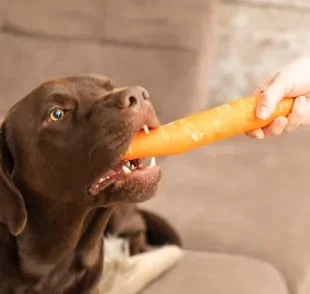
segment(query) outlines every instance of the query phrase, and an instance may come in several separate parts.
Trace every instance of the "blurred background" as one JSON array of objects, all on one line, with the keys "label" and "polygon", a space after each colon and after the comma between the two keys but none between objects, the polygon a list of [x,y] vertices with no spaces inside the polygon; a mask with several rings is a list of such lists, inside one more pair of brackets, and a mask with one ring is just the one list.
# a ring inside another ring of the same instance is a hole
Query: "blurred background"
[{"label": "blurred background", "polygon": [[227,0],[222,0],[218,10],[217,33],[220,39],[218,48],[214,73],[211,78],[212,86],[212,94],[210,100],[211,103],[223,102],[227,99],[232,99],[250,93],[253,88],[289,62],[299,57],[310,55],[310,0],[245,0],[241,1]]},{"label": "blurred background", "polygon": [[[310,0],[96,0],[0,0],[0,117],[13,104],[42,82],[59,77],[89,73],[109,75],[121,86],[139,84],[148,89],[160,119],[165,123],[190,113],[250,94],[253,88],[280,68],[298,57],[310,54]],[[177,228],[189,253],[179,267],[148,289],[147,293],[222,293],[306,294],[310,292],[310,241],[309,186],[309,127],[304,127],[290,135],[255,141],[242,136],[190,152],[184,156],[170,157],[161,164],[164,175],[158,196],[143,205],[158,212]],[[192,283],[178,283],[180,279]]]},{"label": "blurred background", "polygon": [[[52,1],[41,0],[0,0],[0,46],[1,50],[0,87],[1,91],[0,112],[3,115],[7,108],[40,83],[46,80],[63,76],[90,73],[109,75],[120,84],[141,84],[150,91],[160,116],[164,122],[177,118],[189,112],[214,105],[249,94],[252,88],[277,69],[293,59],[310,52],[310,40],[308,31],[310,26],[310,3],[306,0],[178,0],[59,0]],[[178,110],[174,109],[181,97],[183,106]],[[165,109],[159,106],[163,98],[166,104]]]}]

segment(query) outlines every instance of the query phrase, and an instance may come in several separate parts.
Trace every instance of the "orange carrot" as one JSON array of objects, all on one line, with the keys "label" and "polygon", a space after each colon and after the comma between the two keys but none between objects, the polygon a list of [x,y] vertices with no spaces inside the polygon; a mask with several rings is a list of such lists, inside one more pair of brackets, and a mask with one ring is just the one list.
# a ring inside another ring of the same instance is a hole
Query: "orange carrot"
[{"label": "orange carrot", "polygon": [[133,140],[127,152],[123,158],[127,160],[156,156],[163,156],[182,153],[220,140],[243,134],[251,130],[267,126],[277,117],[282,116],[286,116],[290,113],[293,103],[293,98],[284,98],[278,105],[271,117],[265,120],[258,119],[255,114],[257,104],[259,97],[244,98],[213,108],[203,111],[173,122],[152,130],[147,134],[144,132],[139,133]]}]

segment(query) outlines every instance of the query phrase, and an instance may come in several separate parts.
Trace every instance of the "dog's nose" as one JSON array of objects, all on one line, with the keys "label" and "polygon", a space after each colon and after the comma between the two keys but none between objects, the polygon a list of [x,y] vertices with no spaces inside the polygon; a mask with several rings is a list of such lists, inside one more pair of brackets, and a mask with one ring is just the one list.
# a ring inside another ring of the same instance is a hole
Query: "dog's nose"
[{"label": "dog's nose", "polygon": [[117,106],[122,109],[128,109],[130,108],[139,110],[145,102],[149,99],[149,95],[147,91],[147,90],[142,87],[138,86],[133,86],[135,87],[129,87],[124,89],[119,92],[116,98],[117,100]]}]

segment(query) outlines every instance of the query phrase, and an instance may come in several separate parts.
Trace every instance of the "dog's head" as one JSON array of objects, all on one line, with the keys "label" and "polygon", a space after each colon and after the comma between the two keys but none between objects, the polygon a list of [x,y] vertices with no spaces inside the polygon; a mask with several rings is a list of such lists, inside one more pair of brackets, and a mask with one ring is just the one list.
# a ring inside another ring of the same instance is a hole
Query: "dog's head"
[{"label": "dog's head", "polygon": [[145,166],[141,158],[130,162],[121,160],[122,156],[127,150],[132,139],[140,130],[157,127],[159,123],[149,99],[149,93],[142,87],[134,87],[116,88],[110,79],[93,75],[86,75],[47,82],[34,90],[10,109],[1,127],[0,142],[1,155],[0,184],[0,222],[6,223],[12,234],[19,234],[26,223],[27,214],[25,209],[24,194],[36,195],[51,204],[62,201],[90,209],[96,207],[106,207],[118,202],[139,202],[147,200],[154,195],[160,178],[160,169],[157,165]]}]

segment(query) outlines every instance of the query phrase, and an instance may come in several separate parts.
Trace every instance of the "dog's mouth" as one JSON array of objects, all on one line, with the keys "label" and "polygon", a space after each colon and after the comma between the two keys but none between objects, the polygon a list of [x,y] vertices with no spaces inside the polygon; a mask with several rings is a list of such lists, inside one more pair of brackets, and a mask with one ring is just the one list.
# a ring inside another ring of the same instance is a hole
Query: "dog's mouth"
[{"label": "dog's mouth", "polygon": [[158,172],[159,168],[156,164],[156,161],[154,157],[152,157],[148,165],[144,164],[145,160],[141,159],[137,159],[128,161],[121,160],[115,167],[111,169],[107,172],[103,174],[97,179],[92,183],[89,189],[89,193],[93,196],[99,195],[101,191],[112,185],[117,181],[125,181],[128,179],[136,177],[146,177],[154,172]]},{"label": "dog's mouth", "polygon": [[[160,167],[156,163],[155,157],[148,159],[144,159],[140,158],[132,160],[120,160],[113,168],[102,174],[90,185],[88,191],[91,196],[95,198],[101,195],[102,192],[107,190],[110,192],[118,192],[122,189],[127,191],[127,196],[132,199],[126,199],[133,202],[144,201],[151,197],[150,193],[158,183],[161,175]],[[145,124],[142,129],[148,135],[149,129]],[[140,191],[134,191],[138,189]]]}]

